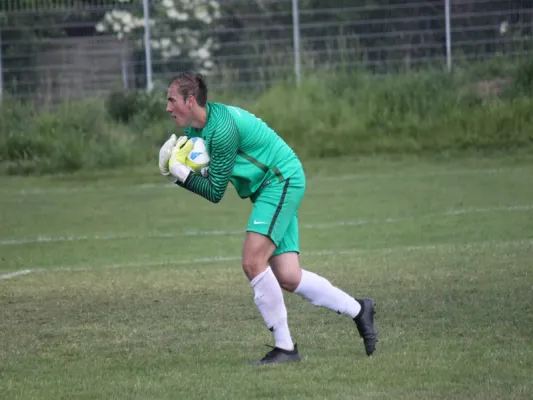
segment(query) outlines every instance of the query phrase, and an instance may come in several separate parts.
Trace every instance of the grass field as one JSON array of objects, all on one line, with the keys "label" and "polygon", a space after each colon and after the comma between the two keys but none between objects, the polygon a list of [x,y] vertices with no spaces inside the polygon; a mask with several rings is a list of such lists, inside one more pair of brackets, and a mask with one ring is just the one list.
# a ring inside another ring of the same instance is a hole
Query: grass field
[{"label": "grass field", "polygon": [[533,157],[476,158],[434,162],[411,159],[388,160],[382,159],[345,160],[336,165],[329,161],[305,164],[310,176],[300,218],[303,267],[321,274],[355,296],[371,295],[379,305],[376,322],[381,337],[375,357],[367,358],[353,323],[347,318],[312,306],[294,295],[286,295],[290,326],[304,358],[300,364],[258,368],[246,365],[266,352],[272,340],[253,302],[253,293],[241,270],[239,259],[250,203],[238,200],[232,188],[217,206],[178,188],[167,185],[155,169],[51,177],[0,178],[0,359],[0,398],[10,399],[388,399],[533,399]]}]

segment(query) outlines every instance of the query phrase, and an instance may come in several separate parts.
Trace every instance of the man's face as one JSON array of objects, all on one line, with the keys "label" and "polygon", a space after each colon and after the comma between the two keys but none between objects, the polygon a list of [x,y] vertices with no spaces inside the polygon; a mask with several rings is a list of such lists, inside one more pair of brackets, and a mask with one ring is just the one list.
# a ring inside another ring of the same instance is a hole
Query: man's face
[{"label": "man's face", "polygon": [[191,96],[185,99],[183,97],[179,92],[179,88],[177,85],[173,85],[168,88],[167,99],[167,104],[166,111],[170,114],[177,126],[181,128],[189,126],[191,118],[193,102],[193,97]]}]

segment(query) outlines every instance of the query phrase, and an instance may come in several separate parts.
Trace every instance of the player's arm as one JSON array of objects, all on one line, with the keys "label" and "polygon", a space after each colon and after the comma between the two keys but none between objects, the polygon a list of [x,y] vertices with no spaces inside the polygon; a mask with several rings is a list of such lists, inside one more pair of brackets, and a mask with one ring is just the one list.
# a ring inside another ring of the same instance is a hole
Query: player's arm
[{"label": "player's arm", "polygon": [[235,123],[230,117],[218,126],[212,136],[209,171],[209,176],[206,178],[191,172],[183,184],[177,183],[179,185],[197,194],[214,203],[218,203],[222,198],[228,186],[234,165],[239,143],[239,134],[238,129]]}]

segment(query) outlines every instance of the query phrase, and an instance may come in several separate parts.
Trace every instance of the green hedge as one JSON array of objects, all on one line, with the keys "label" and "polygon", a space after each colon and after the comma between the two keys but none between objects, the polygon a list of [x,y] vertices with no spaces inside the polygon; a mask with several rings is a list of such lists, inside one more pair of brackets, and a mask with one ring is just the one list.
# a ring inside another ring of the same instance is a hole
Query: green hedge
[{"label": "green hedge", "polygon": [[[443,71],[426,71],[377,77],[364,73],[340,73],[326,72],[305,78],[299,89],[289,84],[281,84],[253,99],[245,101],[238,96],[231,97],[233,103],[245,107],[266,121],[286,139],[303,158],[394,153],[431,153],[473,151],[495,151],[533,148],[533,61],[526,61],[510,68],[508,64],[482,64],[464,70],[458,69],[453,74]],[[106,101],[92,100],[62,105],[52,111],[37,111],[32,105],[6,100],[0,105],[0,172],[14,174],[47,173],[156,163],[159,146],[175,128],[165,112],[165,91],[158,91],[150,95],[114,93]],[[492,94],[483,93],[483,88],[492,88]],[[215,95],[210,99],[219,100],[223,98]]]},{"label": "green hedge", "polygon": [[[262,96],[251,108],[278,131],[306,157],[320,157],[385,153],[421,153],[451,151],[512,149],[533,145],[533,91],[524,84],[506,80],[492,89],[493,93],[489,95],[483,93],[482,88],[491,85],[491,81],[472,80],[469,74],[460,72],[452,75],[446,72],[422,72],[408,75],[380,77],[370,77],[364,74],[355,74],[350,76],[314,78],[306,81],[297,91],[278,86]],[[518,75],[524,83],[526,75],[522,69]]]},{"label": "green hedge", "polygon": [[52,111],[37,112],[33,106],[19,102],[5,101],[0,108],[0,158],[1,172],[11,174],[48,173],[144,164],[153,161],[159,144],[173,128],[170,122],[161,117],[157,120],[134,118],[127,124],[116,121],[111,117],[102,101],[92,100],[81,102],[64,104]]}]

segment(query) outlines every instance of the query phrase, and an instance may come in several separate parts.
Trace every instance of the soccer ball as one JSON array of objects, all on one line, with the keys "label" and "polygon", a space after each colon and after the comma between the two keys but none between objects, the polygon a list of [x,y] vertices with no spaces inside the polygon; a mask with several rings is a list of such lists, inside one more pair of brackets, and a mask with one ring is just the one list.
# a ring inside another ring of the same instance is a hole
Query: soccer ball
[{"label": "soccer ball", "polygon": [[193,141],[193,147],[186,159],[186,165],[193,171],[197,174],[207,177],[207,172],[209,167],[210,159],[205,142],[202,138],[198,137],[194,137],[188,140]]}]

